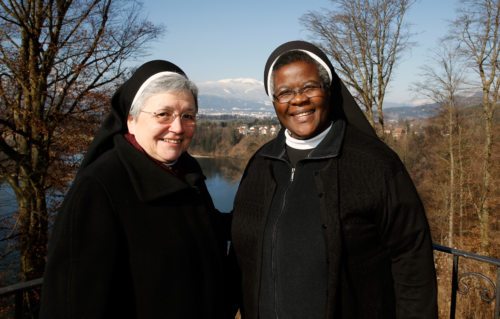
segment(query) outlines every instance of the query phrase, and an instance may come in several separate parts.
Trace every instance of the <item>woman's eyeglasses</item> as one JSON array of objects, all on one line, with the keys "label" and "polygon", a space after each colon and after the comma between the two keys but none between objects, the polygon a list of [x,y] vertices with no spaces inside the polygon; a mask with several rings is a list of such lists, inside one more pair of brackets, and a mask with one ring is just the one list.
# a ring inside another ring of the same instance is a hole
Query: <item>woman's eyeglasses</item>
[{"label": "woman's eyeglasses", "polygon": [[179,114],[171,110],[166,109],[160,112],[150,112],[142,110],[140,112],[151,114],[155,118],[158,123],[163,124],[171,124],[177,117],[181,117],[180,118],[182,125],[189,126],[196,126],[196,113],[190,112],[183,113]]},{"label": "woman's eyeglasses", "polygon": [[321,96],[324,94],[323,89],[321,85],[315,85],[311,84],[303,87],[304,88],[292,90],[288,89],[281,91],[276,95],[272,95],[275,102],[282,103],[288,103],[298,94],[303,94],[309,98]]}]

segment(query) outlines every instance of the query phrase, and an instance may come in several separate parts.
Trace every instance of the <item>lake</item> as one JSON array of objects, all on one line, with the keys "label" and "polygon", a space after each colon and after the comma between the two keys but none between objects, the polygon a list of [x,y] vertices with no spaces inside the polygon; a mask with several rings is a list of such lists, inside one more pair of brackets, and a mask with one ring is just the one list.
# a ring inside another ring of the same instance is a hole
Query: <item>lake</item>
[{"label": "lake", "polygon": [[[215,205],[218,210],[222,212],[228,212],[232,210],[234,197],[245,165],[246,163],[240,160],[216,158],[197,158],[207,179],[206,183]],[[18,207],[14,192],[7,183],[0,183],[0,237],[2,238],[9,234],[15,220],[9,217],[16,211]],[[0,274],[3,274],[3,278],[0,278],[1,285],[13,284],[16,280],[19,267],[18,262],[18,253],[12,248],[15,243],[12,241],[0,241]]]},{"label": "lake", "polygon": [[[246,163],[241,160],[221,158],[209,158],[199,157],[198,160],[202,168],[204,173],[207,178],[206,183],[215,205],[217,209],[223,212],[228,212],[232,209],[234,196],[235,195],[242,172]],[[2,183],[0,186],[0,216],[10,215],[17,210],[17,202],[13,191],[8,184]]]},{"label": "lake", "polygon": [[223,212],[229,212],[233,207],[233,203],[235,194],[246,163],[245,161],[235,159],[215,158],[197,158],[204,173],[207,178],[206,183],[215,205],[217,209]]},{"label": "lake", "polygon": [[13,191],[7,183],[0,183],[0,217],[11,213],[17,210],[17,203],[14,192]]}]

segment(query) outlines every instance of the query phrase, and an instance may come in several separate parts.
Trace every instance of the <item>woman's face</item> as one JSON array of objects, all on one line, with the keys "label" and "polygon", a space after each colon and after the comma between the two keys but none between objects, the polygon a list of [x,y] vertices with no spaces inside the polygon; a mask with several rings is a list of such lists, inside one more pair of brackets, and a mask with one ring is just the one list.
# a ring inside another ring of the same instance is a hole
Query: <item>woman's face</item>
[{"label": "woman's face", "polygon": [[274,97],[278,96],[284,92],[295,91],[293,98],[288,103],[281,103],[275,100],[273,103],[278,118],[283,126],[288,129],[292,137],[299,139],[308,139],[315,136],[320,133],[330,125],[328,100],[328,96],[324,88],[316,89],[313,97],[309,97],[305,94],[296,92],[305,88],[314,87],[316,88],[322,84],[317,67],[314,63],[303,61],[297,61],[289,64],[285,65],[274,71]]},{"label": "woman's face", "polygon": [[[161,162],[167,163],[171,163],[177,160],[183,152],[187,150],[189,146],[195,131],[195,126],[181,122],[180,114],[196,114],[196,106],[193,95],[189,92],[178,92],[160,93],[152,96],[146,100],[139,114],[135,119],[129,116],[127,123],[129,133],[133,134],[136,140],[149,156]],[[170,123],[162,123],[158,114],[165,114],[164,112],[173,112],[175,116],[174,120]]]}]

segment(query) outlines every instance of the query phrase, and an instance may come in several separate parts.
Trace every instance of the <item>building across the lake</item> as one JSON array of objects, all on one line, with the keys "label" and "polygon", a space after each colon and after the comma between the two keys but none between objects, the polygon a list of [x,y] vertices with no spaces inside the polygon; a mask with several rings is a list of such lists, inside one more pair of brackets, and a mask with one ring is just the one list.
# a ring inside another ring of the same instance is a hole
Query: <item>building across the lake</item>
[{"label": "building across the lake", "polygon": [[268,135],[272,136],[276,135],[279,130],[279,126],[275,125],[258,125],[252,126],[244,125],[240,125],[237,129],[239,134],[244,135]]}]

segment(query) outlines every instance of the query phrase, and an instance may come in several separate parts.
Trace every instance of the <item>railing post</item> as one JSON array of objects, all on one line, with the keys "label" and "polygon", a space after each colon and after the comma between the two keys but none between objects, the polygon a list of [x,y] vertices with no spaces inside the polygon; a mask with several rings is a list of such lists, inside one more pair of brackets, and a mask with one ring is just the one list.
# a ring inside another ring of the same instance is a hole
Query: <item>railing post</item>
[{"label": "railing post", "polygon": [[451,294],[450,307],[450,319],[455,319],[455,315],[456,301],[458,286],[458,267],[459,259],[458,261],[459,256],[457,255],[453,255],[453,260],[451,288],[452,290]]},{"label": "railing post", "polygon": [[15,303],[14,318],[17,319],[22,319],[23,313],[23,295],[24,291],[22,290],[20,290],[15,293]]},{"label": "railing post", "polygon": [[495,308],[494,319],[500,319],[500,267],[497,266],[497,270],[496,287],[496,299]]},{"label": "railing post", "polygon": [[[450,312],[449,319],[455,319],[457,303],[457,293],[468,294],[469,288],[476,289],[481,287],[469,287],[467,282],[462,281],[468,276],[475,276],[486,280],[487,287],[491,287],[490,290],[484,290],[479,291],[482,300],[489,304],[495,300],[493,319],[500,319],[500,259],[492,258],[454,249],[436,244],[433,244],[435,250],[453,255],[453,261],[451,279]],[[43,278],[39,278],[26,282],[19,283],[5,287],[0,287],[0,298],[6,297],[11,298],[14,294],[14,319],[20,319],[29,312],[34,315],[39,309],[24,309],[25,305],[23,301],[25,292],[35,289],[41,286],[43,282]],[[474,260],[492,265],[496,267],[496,281],[479,273],[469,272],[459,274],[459,267],[460,257]],[[491,313],[490,307],[487,311]],[[460,292],[459,288],[463,289]]]}]

